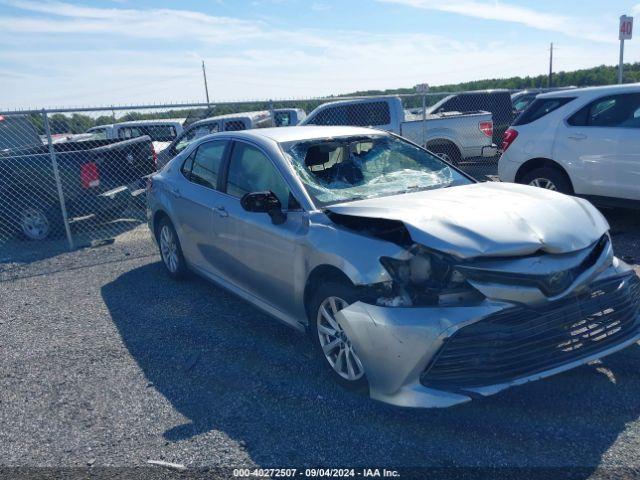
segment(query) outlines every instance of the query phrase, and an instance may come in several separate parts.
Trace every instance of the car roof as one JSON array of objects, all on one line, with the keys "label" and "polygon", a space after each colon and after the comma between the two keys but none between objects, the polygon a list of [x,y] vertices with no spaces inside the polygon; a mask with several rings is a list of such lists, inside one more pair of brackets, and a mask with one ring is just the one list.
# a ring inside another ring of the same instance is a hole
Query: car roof
[{"label": "car roof", "polygon": [[452,95],[485,95],[490,94],[507,93],[511,94],[511,91],[507,89],[486,89],[482,90],[464,91],[458,92],[454,92],[450,94]]},{"label": "car roof", "polygon": [[270,116],[270,112],[265,110],[266,111],[256,111],[242,112],[227,114],[210,117],[193,122],[190,126],[205,124],[212,121],[232,119],[260,119],[261,117],[265,117]]},{"label": "car roof", "polygon": [[268,139],[277,143],[282,143],[339,137],[352,136],[369,136],[373,134],[387,134],[387,132],[371,128],[344,126],[292,126],[288,127],[281,127],[263,128],[229,132],[223,132],[214,135],[223,135],[252,140],[257,140]]},{"label": "car roof", "polygon": [[121,126],[152,125],[163,125],[167,124],[171,125],[178,124],[182,125],[185,119],[151,119],[147,120],[134,120],[122,122],[118,122],[111,125],[116,126]]},{"label": "car roof", "polygon": [[550,98],[563,97],[569,94],[572,96],[593,96],[595,97],[603,94],[630,93],[636,93],[640,92],[640,83],[631,83],[633,84],[613,85],[578,88],[549,92],[540,94],[537,98]]}]

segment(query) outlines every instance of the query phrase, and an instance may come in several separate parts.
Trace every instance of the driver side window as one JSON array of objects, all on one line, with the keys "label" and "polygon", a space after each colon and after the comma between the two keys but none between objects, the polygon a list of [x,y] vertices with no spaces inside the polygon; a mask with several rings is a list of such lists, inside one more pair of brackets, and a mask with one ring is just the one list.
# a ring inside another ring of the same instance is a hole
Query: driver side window
[{"label": "driver side window", "polygon": [[226,192],[230,195],[239,198],[248,193],[271,190],[279,199],[283,208],[289,208],[290,191],[286,183],[269,158],[258,149],[245,143],[237,142],[234,147],[229,166]]}]

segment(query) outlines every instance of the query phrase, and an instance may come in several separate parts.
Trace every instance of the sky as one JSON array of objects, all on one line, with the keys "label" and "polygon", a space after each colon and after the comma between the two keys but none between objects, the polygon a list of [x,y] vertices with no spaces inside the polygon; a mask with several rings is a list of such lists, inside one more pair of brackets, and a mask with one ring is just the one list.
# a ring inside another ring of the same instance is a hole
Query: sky
[{"label": "sky", "polygon": [[[205,101],[201,64],[205,60],[211,101],[303,98],[346,93],[359,90],[410,87],[419,83],[438,85],[481,79],[543,74],[548,71],[549,43],[554,41],[554,71],[618,64],[618,19],[621,14],[635,15],[640,23],[640,0],[535,0],[153,0],[0,0],[0,110],[23,108],[95,106]],[[625,45],[625,62],[640,61],[640,31]]]}]

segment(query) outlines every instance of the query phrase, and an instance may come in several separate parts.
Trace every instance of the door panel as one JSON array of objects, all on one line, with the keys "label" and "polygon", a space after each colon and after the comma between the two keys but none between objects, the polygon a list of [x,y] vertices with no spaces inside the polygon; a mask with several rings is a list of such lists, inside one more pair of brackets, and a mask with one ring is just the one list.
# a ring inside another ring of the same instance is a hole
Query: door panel
[{"label": "door panel", "polygon": [[285,208],[288,204],[290,192],[286,184],[275,167],[266,155],[256,148],[242,142],[236,142],[229,162],[227,193],[221,200],[212,223],[215,236],[220,242],[220,249],[225,251],[222,265],[223,275],[229,281],[275,307],[286,312],[291,310],[296,260],[298,256],[298,241],[303,232],[304,216],[302,212],[288,212],[287,220],[282,225],[274,225],[268,214],[248,212],[240,206],[240,199],[245,193],[270,190],[276,194]]},{"label": "door panel", "polygon": [[181,234],[180,238],[185,257],[189,263],[197,267],[213,273],[217,271],[215,267],[216,255],[215,243],[211,237],[211,225],[214,207],[218,204],[222,194],[216,190],[218,181],[218,175],[228,145],[227,141],[213,141],[204,143],[189,156],[182,168],[184,177],[174,185],[170,186],[170,193],[174,196],[173,206],[179,223],[178,227]]},{"label": "door panel", "polygon": [[640,95],[625,94],[605,97],[597,100],[578,111],[559,129],[554,151],[554,158],[562,162],[572,174],[576,193],[581,194],[640,200]]}]

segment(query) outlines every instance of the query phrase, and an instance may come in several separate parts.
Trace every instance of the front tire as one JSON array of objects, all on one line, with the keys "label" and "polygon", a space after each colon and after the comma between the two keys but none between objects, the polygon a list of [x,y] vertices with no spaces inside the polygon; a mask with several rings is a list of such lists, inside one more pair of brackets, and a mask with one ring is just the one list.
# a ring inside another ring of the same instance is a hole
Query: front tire
[{"label": "front tire", "polygon": [[572,195],[574,192],[570,180],[561,171],[556,168],[550,167],[540,167],[542,168],[537,168],[526,174],[520,179],[519,183],[560,192],[565,194]]},{"label": "front tire", "polygon": [[308,333],[318,360],[337,382],[348,389],[365,392],[368,388],[368,384],[362,363],[346,333],[334,317],[337,312],[358,300],[357,291],[352,284],[345,282],[328,281],[320,286],[314,294],[308,307],[309,317],[309,324]]},{"label": "front tire", "polygon": [[186,264],[178,237],[174,227],[169,219],[166,217],[160,220],[157,231],[157,237],[160,253],[165,269],[170,276],[175,279],[181,279],[185,277],[187,272]]}]

